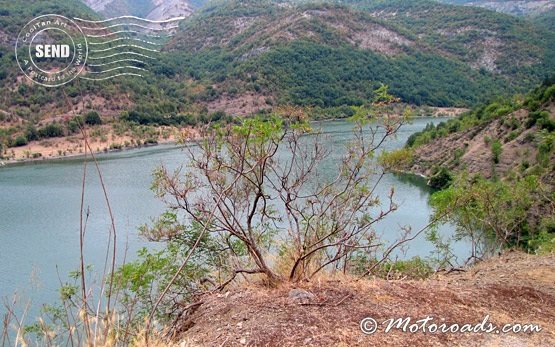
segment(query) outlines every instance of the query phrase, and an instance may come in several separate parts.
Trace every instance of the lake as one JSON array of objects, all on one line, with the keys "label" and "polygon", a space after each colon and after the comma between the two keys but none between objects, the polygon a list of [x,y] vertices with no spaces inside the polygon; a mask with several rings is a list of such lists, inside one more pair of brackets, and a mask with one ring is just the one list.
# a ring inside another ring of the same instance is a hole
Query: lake
[{"label": "lake", "polygon": [[[41,304],[57,302],[60,279],[66,282],[68,272],[77,269],[79,265],[79,221],[83,167],[83,158],[34,162],[0,168],[0,298],[9,297],[17,292],[22,299],[31,301],[31,315],[36,314]],[[121,261],[127,252],[127,259],[133,259],[137,250],[143,247],[157,247],[138,236],[137,227],[160,214],[164,209],[164,205],[156,199],[150,189],[153,169],[162,164],[173,168],[186,160],[186,153],[177,145],[161,145],[154,147],[97,155],[113,210],[119,238],[118,249]],[[409,225],[416,231],[427,224],[431,210],[428,200],[431,191],[425,184],[424,180],[411,175],[398,175],[388,174],[383,180],[378,193],[385,197],[391,186],[395,186],[396,201],[399,205],[399,210],[377,226],[377,231],[383,233],[385,239],[395,239],[400,226]],[[93,163],[88,163],[85,207],[90,212],[87,225],[85,261],[101,273],[106,253],[110,224],[102,190]],[[329,138],[331,145],[339,150],[351,136],[351,124],[344,121],[331,121],[317,124]],[[428,122],[440,122],[443,118],[419,118],[402,127],[396,138],[389,141],[385,146],[389,149],[402,147],[409,135],[424,128]],[[410,243],[402,257],[428,256],[433,247],[423,235]],[[454,248],[456,255],[463,258],[469,254],[469,245],[460,241]],[[445,225],[440,229],[446,236],[453,232],[453,226]],[[333,169],[333,155],[328,164]],[[0,307],[0,313],[6,312],[4,307]]]}]

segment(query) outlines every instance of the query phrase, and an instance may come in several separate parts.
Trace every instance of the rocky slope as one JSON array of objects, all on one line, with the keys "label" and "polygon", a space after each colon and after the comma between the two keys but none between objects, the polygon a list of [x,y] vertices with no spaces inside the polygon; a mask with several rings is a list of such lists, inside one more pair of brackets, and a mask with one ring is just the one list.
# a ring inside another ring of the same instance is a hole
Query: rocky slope
[{"label": "rocky slope", "polygon": [[[461,188],[461,181],[470,182],[480,181],[476,176],[516,187],[518,182],[524,182],[530,179],[536,182],[526,193],[514,193],[533,198],[525,211],[525,220],[519,228],[526,235],[533,235],[538,232],[545,236],[545,240],[550,240],[555,229],[550,221],[555,212],[553,201],[555,190],[555,78],[545,80],[543,85],[524,97],[520,96],[486,105],[436,126],[428,125],[424,131],[411,135],[408,140],[406,148],[397,153],[404,153],[407,159],[402,169],[430,177],[428,183],[435,188],[444,189],[453,182],[456,190]],[[536,241],[530,241],[526,246],[531,246]]]},{"label": "rocky slope", "polygon": [[[431,175],[433,168],[439,166],[448,168],[449,170],[458,171],[466,170],[470,173],[479,173],[486,177],[491,177],[495,175],[503,175],[511,170],[518,169],[523,166],[532,167],[537,164],[538,149],[536,136],[540,133],[539,126],[534,126],[528,129],[524,127],[515,132],[511,127],[506,125],[505,119],[512,119],[519,124],[524,125],[529,117],[529,111],[521,109],[512,113],[505,118],[499,119],[440,138],[426,145],[416,148],[414,152],[415,162],[410,170],[427,176]],[[502,149],[498,163],[493,163],[493,155],[490,144],[497,139],[501,139]],[[555,122],[555,105],[551,104],[546,109],[550,114]],[[555,163],[555,157],[551,156],[551,161]]]},{"label": "rocky slope", "polygon": [[205,1],[173,0],[86,0],[82,0],[92,9],[108,18],[125,15],[132,15],[152,20],[163,20],[178,17],[187,17],[191,15],[196,8],[203,5]]},{"label": "rocky slope", "polygon": [[[525,173],[538,166],[543,166],[547,168],[547,173],[554,171],[551,164],[555,163],[555,152],[551,143],[550,137],[553,131],[552,127],[555,122],[555,104],[553,100],[533,112],[524,107],[503,116],[484,121],[461,130],[455,130],[457,126],[455,121],[445,126],[450,129],[447,135],[441,136],[442,129],[438,128],[418,136],[422,139],[430,134],[434,139],[425,141],[423,145],[414,145],[413,150],[414,158],[409,170],[430,177],[439,166],[455,172],[466,171],[471,174],[480,174],[485,177],[503,176],[512,171]],[[500,147],[497,157],[492,149],[494,142],[498,142]],[[545,121],[536,122],[532,121],[540,113]]]}]

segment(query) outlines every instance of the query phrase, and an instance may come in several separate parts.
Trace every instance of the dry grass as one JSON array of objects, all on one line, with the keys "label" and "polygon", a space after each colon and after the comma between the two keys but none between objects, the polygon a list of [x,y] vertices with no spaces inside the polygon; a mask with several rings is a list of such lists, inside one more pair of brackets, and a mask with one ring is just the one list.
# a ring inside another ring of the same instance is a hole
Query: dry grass
[{"label": "dry grass", "polygon": [[[378,279],[357,281],[345,276],[321,276],[311,282],[299,285],[285,284],[277,288],[266,288],[251,284],[241,284],[225,293],[207,295],[201,299],[202,305],[179,324],[174,341],[195,346],[299,346],[303,345],[320,346],[380,346],[384,345],[439,346],[485,346],[505,345],[526,346],[555,345],[555,282],[536,282],[538,270],[554,278],[555,272],[554,256],[542,257],[525,256],[519,253],[511,253],[501,258],[492,260],[481,265],[477,269],[493,269],[485,282],[470,271],[463,274],[440,275],[427,281],[386,281]],[[380,331],[370,336],[362,334],[359,329],[360,321],[366,317],[372,317],[379,321],[391,318],[408,317],[419,319],[430,316],[449,324],[480,323],[486,315],[490,315],[490,321],[499,326],[509,323],[538,324],[543,328],[542,332],[533,334],[503,334],[497,335],[475,334],[413,334],[397,331],[386,334]],[[289,291],[294,288],[301,288],[315,295],[309,302],[299,302],[289,298]]]}]

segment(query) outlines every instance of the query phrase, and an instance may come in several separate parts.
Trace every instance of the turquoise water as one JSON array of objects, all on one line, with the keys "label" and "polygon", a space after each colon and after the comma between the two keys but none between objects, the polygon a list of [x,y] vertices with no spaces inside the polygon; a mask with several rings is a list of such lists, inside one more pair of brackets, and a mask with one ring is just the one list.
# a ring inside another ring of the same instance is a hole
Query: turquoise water
[{"label": "turquoise water", "polygon": [[[66,281],[68,272],[77,269],[79,262],[79,216],[83,170],[83,159],[73,159],[38,162],[0,168],[0,299],[18,293],[21,297],[32,302],[30,313],[36,313],[41,304],[55,302],[58,297],[59,278]],[[133,259],[137,250],[143,247],[156,247],[138,235],[137,228],[162,212],[164,208],[149,189],[153,170],[161,164],[174,167],[185,161],[186,153],[177,146],[164,145],[154,147],[100,155],[98,157],[115,217],[116,227],[119,236],[118,249],[120,262],[127,253],[127,259]],[[391,186],[395,186],[396,202],[401,206],[391,217],[378,225],[377,229],[387,241],[396,239],[401,225],[411,225],[414,231],[426,225],[431,211],[427,201],[430,191],[423,180],[414,176],[389,174],[384,178],[378,193],[385,197]],[[94,165],[88,164],[85,206],[90,212],[87,227],[85,261],[101,273],[104,262],[110,227],[110,220]],[[319,123],[334,151],[331,158],[324,165],[330,166],[330,173],[334,173],[334,158],[339,156],[344,144],[351,136],[351,123],[339,121]],[[402,128],[397,138],[386,143],[387,148],[401,147],[409,135],[423,128],[428,121],[439,122],[439,118],[432,119],[420,118]],[[400,257],[428,256],[433,247],[422,236],[413,241]],[[463,257],[469,253],[468,245],[461,243],[455,246],[456,254]],[[442,233],[449,234],[453,232],[452,227],[447,225],[442,228]],[[5,311],[1,306],[0,313]]]}]

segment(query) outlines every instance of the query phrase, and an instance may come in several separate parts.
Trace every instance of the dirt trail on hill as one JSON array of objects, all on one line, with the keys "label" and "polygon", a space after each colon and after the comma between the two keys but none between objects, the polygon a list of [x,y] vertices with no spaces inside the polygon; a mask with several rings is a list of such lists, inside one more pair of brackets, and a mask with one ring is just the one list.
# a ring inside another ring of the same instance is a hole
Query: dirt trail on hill
[{"label": "dirt trail on hill", "polygon": [[[463,271],[439,275],[425,281],[387,281],[379,279],[357,281],[349,278],[317,280],[297,286],[287,285],[274,289],[261,288],[254,285],[241,285],[226,292],[206,295],[198,300],[203,304],[194,307],[193,312],[179,322],[176,339],[181,346],[548,346],[555,346],[555,255],[533,256],[518,252],[509,252]],[[385,334],[386,324],[380,326],[374,334],[366,335],[361,332],[360,321],[369,316],[380,322],[393,318],[411,317],[415,321],[429,316],[434,319],[427,324],[480,324],[488,314],[490,322],[501,328],[504,324],[538,324],[542,330],[535,333],[422,333],[411,333],[396,329]],[[291,293],[299,293],[301,297],[291,297]]]}]

